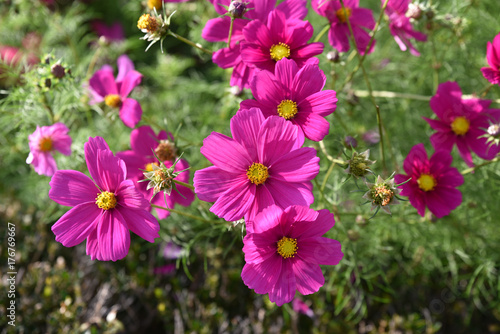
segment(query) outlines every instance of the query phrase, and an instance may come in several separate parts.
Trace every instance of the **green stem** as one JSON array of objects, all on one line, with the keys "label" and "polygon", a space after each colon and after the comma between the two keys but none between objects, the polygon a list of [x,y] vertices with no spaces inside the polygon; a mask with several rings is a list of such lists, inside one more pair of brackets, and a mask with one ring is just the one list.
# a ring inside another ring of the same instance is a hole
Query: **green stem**
[{"label": "green stem", "polygon": [[489,84],[485,89],[478,94],[481,98],[484,98],[492,87],[496,85],[494,84]]},{"label": "green stem", "polygon": [[187,183],[181,182],[183,181],[179,181],[175,179],[174,178],[173,182],[181,186],[187,187],[188,188],[192,190],[196,189],[194,187],[194,186]]},{"label": "green stem", "polygon": [[101,45],[98,42],[98,47],[91,60],[87,71],[86,75],[87,79],[92,74],[99,55],[102,49]]},{"label": "green stem", "polygon": [[231,40],[233,27],[234,19],[235,18],[231,17],[230,27],[229,31],[227,44],[228,48],[230,48],[230,44]]},{"label": "green stem", "polygon": [[489,161],[487,161],[483,163],[467,169],[464,170],[460,173],[463,175],[470,173],[480,168],[481,167],[497,162],[500,160],[500,157],[497,156],[497,157]]},{"label": "green stem", "polygon": [[198,49],[207,54],[212,55],[213,53],[213,52],[207,49],[203,48],[201,44],[197,43],[195,43],[169,30],[168,33],[172,36],[189,45]]},{"label": "green stem", "polygon": [[336,164],[345,165],[346,163],[345,161],[338,159],[335,158],[328,154],[328,153],[326,150],[323,140],[319,142],[319,145],[321,150],[328,160],[329,160]]},{"label": "green stem", "polygon": [[192,215],[192,214],[169,208],[160,206],[153,204],[151,204],[151,207],[169,211],[170,212],[174,213],[196,220],[208,223],[214,223],[214,221],[211,221],[198,216]]},{"label": "green stem", "polygon": [[[371,91],[372,95],[375,97],[393,98],[410,99],[424,101],[430,101],[431,97],[429,96],[420,95],[414,94],[402,93],[387,91]],[[368,91],[364,90],[354,90],[353,92],[356,96],[361,97],[366,97],[370,96]]]},{"label": "green stem", "polygon": [[325,176],[320,189],[322,190],[320,191],[324,191],[325,188],[329,177],[336,163],[337,162],[332,162],[332,163],[327,171],[326,175]]},{"label": "green stem", "polygon": [[331,25],[330,24],[329,22],[328,24],[326,24],[324,28],[321,31],[316,37],[314,40],[314,42],[318,42],[321,38],[329,29]]}]

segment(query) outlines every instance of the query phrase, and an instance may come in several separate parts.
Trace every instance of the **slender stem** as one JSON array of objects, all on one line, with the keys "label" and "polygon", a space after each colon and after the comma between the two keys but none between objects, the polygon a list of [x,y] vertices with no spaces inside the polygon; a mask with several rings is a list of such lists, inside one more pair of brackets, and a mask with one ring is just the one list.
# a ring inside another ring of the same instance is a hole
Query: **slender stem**
[{"label": "slender stem", "polygon": [[230,48],[230,44],[232,35],[234,19],[235,18],[231,17],[230,27],[229,31],[227,44],[228,48]]},{"label": "slender stem", "polygon": [[[369,43],[364,51],[363,55],[359,58],[359,62],[355,68],[353,70],[348,76],[339,90],[343,89],[347,83],[351,81],[354,75],[361,67],[367,55],[372,43],[373,43],[376,33],[383,17],[384,12],[388,4],[389,0],[385,0],[384,5],[382,7],[381,13],[372,32]],[[352,33],[352,28],[350,22],[350,20],[347,20],[348,25],[352,36],[355,37]],[[345,12],[345,7],[343,1],[344,0],[341,0],[342,7]],[[357,46],[356,49],[357,51]]]},{"label": "slender stem", "polygon": [[213,53],[213,52],[207,49],[203,48],[201,44],[197,43],[195,43],[169,30],[168,33],[172,36],[191,46],[196,48],[202,51],[207,54],[212,55]]},{"label": "slender stem", "polygon": [[314,42],[318,42],[324,34],[328,31],[331,26],[329,22],[328,24],[326,24],[319,34],[318,34],[314,40]]},{"label": "slender stem", "polygon": [[[437,52],[435,44],[434,35],[434,29],[433,25],[434,25],[432,21],[430,21],[429,24],[429,41],[431,45],[432,57],[433,79],[433,83],[434,91],[437,91],[437,88],[439,84],[439,66],[437,56]],[[431,0],[430,2],[429,6],[431,6]]]},{"label": "slender stem", "polygon": [[460,173],[463,175],[470,173],[480,168],[481,167],[497,162],[500,160],[500,157],[497,156],[497,157],[489,161],[487,161],[483,163],[467,169],[464,170]]},{"label": "slender stem", "polygon": [[175,209],[171,209],[166,207],[159,206],[154,204],[151,204],[151,207],[169,211],[170,212],[178,214],[192,219],[208,223],[212,223],[216,222],[214,221],[207,220],[201,217],[193,215],[189,213],[183,212]]},{"label": "slender stem", "polygon": [[[362,70],[363,74],[368,90],[371,101],[374,106],[376,110],[378,129],[379,127],[380,143],[380,151],[382,159],[382,166],[385,172],[387,169],[385,155],[384,141],[383,130],[382,132],[383,123],[380,112],[380,109],[376,102],[372,92],[373,91],[366,71],[363,65],[364,54],[363,56],[358,53],[359,65]],[[346,21],[348,25],[350,33],[350,37],[356,49],[357,49],[356,41],[355,41],[353,29],[349,19]],[[345,13],[346,9],[344,4],[344,0],[340,0],[342,7]],[[388,0],[386,0],[384,4],[384,9],[387,4]],[[365,56],[369,46],[369,44],[365,52]],[[375,35],[374,33],[372,37]]]},{"label": "slender stem", "polygon": [[98,42],[98,47],[91,60],[89,64],[89,66],[86,75],[87,78],[90,77],[91,73],[92,73],[97,61],[99,55],[100,55],[102,48],[100,44]]},{"label": "slender stem", "polygon": [[478,94],[481,98],[484,98],[492,87],[496,85],[494,84],[489,84],[485,89]]},{"label": "slender stem", "polygon": [[328,154],[328,152],[327,152],[323,141],[320,141],[319,144],[320,148],[325,155],[327,159],[331,161],[336,164],[345,165],[346,163],[345,161],[338,159],[335,158]]},{"label": "slender stem", "polygon": [[192,190],[196,189],[194,187],[194,186],[187,183],[181,182],[183,181],[179,181],[175,179],[174,178],[173,182],[181,186],[187,187],[188,188]]},{"label": "slender stem", "polygon": [[320,191],[324,191],[325,188],[329,177],[336,163],[337,162],[332,162],[332,163],[327,171],[327,172],[324,178],[320,189],[322,190]]}]

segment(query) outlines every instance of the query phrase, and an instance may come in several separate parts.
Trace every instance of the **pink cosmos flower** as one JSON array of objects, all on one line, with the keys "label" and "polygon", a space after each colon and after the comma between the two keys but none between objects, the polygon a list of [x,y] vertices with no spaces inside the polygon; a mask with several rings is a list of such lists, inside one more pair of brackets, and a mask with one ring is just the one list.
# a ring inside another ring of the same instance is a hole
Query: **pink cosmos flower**
[{"label": "pink cosmos flower", "polygon": [[[168,260],[175,260],[182,256],[183,248],[177,245],[170,241],[164,246],[163,253],[163,257]],[[155,267],[153,273],[159,275],[169,275],[174,273],[176,269],[176,263],[168,263],[159,267]]]},{"label": "pink cosmos flower", "polygon": [[107,25],[104,21],[100,20],[96,20],[91,23],[92,28],[96,33],[99,37],[103,37],[107,40],[111,42],[119,42],[124,40],[125,36],[123,28],[120,22],[116,22],[111,25]]},{"label": "pink cosmos flower", "polygon": [[444,150],[436,151],[429,160],[423,144],[416,144],[410,151],[404,162],[403,168],[407,175],[399,174],[395,175],[395,183],[402,183],[411,178],[410,181],[400,186],[402,190],[400,195],[404,196],[408,196],[410,202],[417,210],[419,215],[424,216],[426,206],[436,217],[440,218],[447,215],[461,204],[462,200],[462,194],[456,187],[460,186],[464,181],[463,177],[459,171],[455,168],[451,167],[452,159],[451,155]]},{"label": "pink cosmos flower", "polygon": [[276,69],[275,73],[267,71],[258,71],[251,82],[251,91],[256,100],[246,100],[240,103],[240,109],[249,109],[253,107],[258,107],[266,118],[278,115],[300,127],[307,138],[316,141],[320,141],[329,133],[330,123],[324,118],[336,109],[336,92],[332,90],[322,90],[326,82],[326,77],[317,64],[308,64],[300,69],[294,60],[284,58],[276,63]]},{"label": "pink cosmos flower", "polygon": [[284,58],[294,59],[299,67],[303,67],[310,58],[323,52],[323,43],[318,42],[307,44],[313,34],[313,27],[309,22],[292,19],[287,19],[286,14],[278,10],[275,10],[269,13],[267,24],[257,20],[252,21],[244,28],[243,33],[245,40],[242,44],[241,49],[241,55],[242,59],[248,66],[270,71],[274,72],[276,62]]},{"label": "pink cosmos flower", "polygon": [[231,120],[231,130],[233,138],[214,132],[204,140],[201,152],[214,166],[209,167],[195,172],[194,180],[195,192],[201,200],[215,203],[209,210],[230,222],[246,217],[247,231],[252,231],[252,221],[256,213],[273,204],[285,208],[291,205],[310,205],[314,200],[311,181],[319,171],[319,160],[314,149],[303,147],[304,139],[300,129],[281,117],[273,116],[266,118],[258,108],[239,111]]},{"label": "pink cosmos flower", "polygon": [[481,68],[483,75],[490,83],[495,84],[500,84],[500,33],[494,37],[493,43],[488,41],[487,46],[487,53],[486,57],[489,67],[485,67]]},{"label": "pink cosmos flower", "polygon": [[133,180],[127,180],[125,163],[113,155],[104,139],[100,137],[90,139],[84,146],[86,163],[92,179],[79,171],[67,170],[57,171],[51,179],[49,197],[59,204],[74,207],[67,212],[52,226],[52,230],[56,236],[56,241],[60,242],[67,247],[72,247],[87,239],[86,253],[91,256],[92,260],[97,259],[103,261],[116,261],[125,257],[128,253],[130,242],[130,230],[142,238],[152,243],[158,237],[159,225],[157,220],[147,210],[149,205],[140,192],[136,190]]},{"label": "pink cosmos flower", "polygon": [[[392,35],[402,51],[406,51],[408,47],[412,55],[416,56],[420,56],[420,54],[414,47],[410,40],[412,38],[419,41],[426,41],[427,37],[426,35],[413,29],[410,19],[406,16],[411,0],[389,0],[385,11],[389,17],[389,28]],[[383,6],[386,0],[381,0]]]},{"label": "pink cosmos flower", "polygon": [[[364,8],[359,8],[359,0],[344,0],[345,13],[339,0],[312,0],[312,7],[318,14],[327,18],[331,24],[331,26],[328,37],[332,47],[340,52],[347,52],[350,48],[349,40],[351,35],[347,21],[348,19],[351,25],[358,52],[364,54],[370,40],[370,36],[366,30],[373,30],[375,26],[375,21],[371,10]],[[372,53],[376,41],[374,39],[367,53]]]},{"label": "pink cosmos flower", "polygon": [[105,66],[96,72],[89,81],[90,91],[92,97],[91,104],[99,103],[104,101],[106,105],[112,108],[119,108],[120,118],[126,126],[133,128],[140,121],[142,114],[142,109],[139,103],[134,99],[128,98],[128,96],[135,87],[140,84],[143,75],[134,70],[132,62],[125,54],[118,58],[118,65],[119,73],[115,80],[111,66]]},{"label": "pink cosmos flower", "polygon": [[297,313],[301,313],[311,318],[315,317],[314,316],[314,312],[313,311],[305,302],[298,298],[294,298],[292,302],[292,306],[293,310]]},{"label": "pink cosmos flower", "polygon": [[496,154],[494,150],[490,150],[485,136],[485,131],[490,125],[489,121],[492,112],[497,112],[498,110],[488,108],[491,103],[489,100],[473,99],[462,99],[462,93],[459,85],[455,82],[447,82],[439,85],[436,95],[431,98],[430,103],[431,108],[437,116],[439,120],[435,120],[423,117],[436,132],[430,138],[432,144],[435,150],[444,150],[448,152],[452,150],[454,144],[456,144],[460,154],[468,166],[474,166],[470,150],[483,159],[489,160],[493,159]]},{"label": "pink cosmos flower", "polygon": [[337,265],[343,257],[339,241],[323,237],[321,237],[335,225],[334,216],[326,209],[317,211],[301,206],[291,206],[283,210],[274,204],[255,217],[256,222],[254,231],[247,234],[243,239],[245,258],[246,263],[241,274],[244,283],[251,289],[260,294],[269,294],[270,301],[274,302],[279,306],[289,302],[294,298],[297,289],[304,296],[318,291],[325,281],[319,265]]},{"label": "pink cosmos flower", "polygon": [[[249,81],[253,75],[254,69],[246,65],[241,58],[241,42],[244,41],[243,28],[252,20],[259,20],[264,23],[267,23],[268,14],[275,8],[276,0],[259,0],[261,1],[250,2],[246,5],[247,11],[242,18],[235,18],[231,38],[231,46],[216,51],[213,55],[213,62],[222,68],[234,68],[229,85],[241,87],[239,89],[249,88]],[[209,20],[202,31],[202,37],[208,41],[215,42],[227,42],[230,28],[230,17],[225,16]],[[285,13],[287,18],[301,20],[307,15],[306,0],[287,0],[278,5],[276,9]],[[210,0],[214,6],[218,14],[223,15],[227,13],[227,9],[222,5],[229,7],[231,0],[219,0],[221,1]]]},{"label": "pink cosmos flower", "polygon": [[[142,126],[131,132],[131,150],[117,153],[117,156],[124,161],[127,167],[127,172],[128,178],[133,180],[136,184],[137,188],[150,203],[163,207],[174,208],[175,204],[185,206],[189,206],[194,200],[194,194],[191,189],[183,186],[176,185],[177,191],[173,190],[170,196],[164,196],[163,191],[155,195],[153,187],[147,191],[147,182],[137,182],[144,179],[143,171],[152,171],[152,164],[157,164],[158,161],[154,154],[169,168],[177,158],[177,153],[172,134],[161,130],[157,136],[150,126]],[[176,164],[174,171],[180,171],[189,168],[189,164],[186,160],[182,159]],[[190,174],[188,170],[178,175],[176,179],[185,183],[189,183],[189,178]],[[170,215],[170,211],[158,209],[156,211],[160,219],[164,219]]]},{"label": "pink cosmos flower", "polygon": [[68,156],[71,155],[71,150],[72,138],[68,135],[69,129],[62,123],[55,123],[54,125],[38,127],[29,137],[30,152],[26,162],[28,164],[32,164],[36,172],[41,175],[51,176],[57,171],[57,166],[52,154],[56,150],[63,154]]}]

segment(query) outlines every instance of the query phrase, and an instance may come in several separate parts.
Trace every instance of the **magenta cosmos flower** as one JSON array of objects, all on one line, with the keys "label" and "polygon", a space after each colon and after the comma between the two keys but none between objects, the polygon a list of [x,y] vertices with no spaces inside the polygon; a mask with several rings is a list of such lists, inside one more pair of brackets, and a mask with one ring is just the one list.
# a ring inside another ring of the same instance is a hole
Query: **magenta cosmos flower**
[{"label": "magenta cosmos flower", "polygon": [[244,283],[251,289],[260,294],[269,294],[270,301],[274,302],[279,306],[289,302],[294,298],[297,289],[304,296],[318,291],[325,281],[319,265],[337,265],[343,257],[339,241],[323,237],[321,237],[335,225],[334,216],[326,209],[317,211],[301,206],[291,206],[283,210],[274,204],[255,217],[255,229],[243,238],[245,258],[246,263],[241,274]]},{"label": "magenta cosmos flower", "polygon": [[304,133],[307,138],[316,141],[320,141],[329,133],[330,123],[324,118],[336,109],[336,92],[332,90],[322,90],[326,82],[326,77],[316,64],[308,64],[300,69],[294,60],[284,58],[276,63],[275,73],[267,71],[258,71],[251,82],[251,91],[256,100],[246,100],[241,103],[240,109],[249,109],[253,107],[259,108],[265,117],[280,116],[298,126]]},{"label": "magenta cosmos flower", "polygon": [[[168,169],[177,158],[177,152],[172,134],[161,130],[157,136],[151,127],[147,126],[142,126],[131,131],[131,146],[132,150],[117,153],[117,157],[121,158],[126,164],[128,178],[133,180],[136,184],[137,188],[150,203],[163,207],[174,208],[175,204],[179,204],[184,206],[188,206],[194,201],[194,194],[191,189],[183,186],[175,185],[177,191],[173,190],[170,196],[164,196],[163,191],[155,195],[153,187],[147,191],[147,182],[137,182],[144,179],[143,171],[152,171],[152,164],[158,164],[158,159],[160,159]],[[188,162],[181,158],[173,170],[180,171],[189,168]],[[177,176],[177,180],[188,184],[190,172],[187,170]],[[163,219],[169,216],[170,212],[166,210],[156,209],[159,218]]]},{"label": "magenta cosmos flower", "polygon": [[159,225],[157,220],[147,210],[149,205],[142,195],[136,188],[132,180],[127,180],[125,162],[113,155],[104,139],[100,137],[90,138],[84,147],[86,163],[92,179],[79,171],[67,170],[57,171],[51,179],[49,197],[59,204],[74,207],[67,212],[52,226],[52,230],[56,236],[56,241],[60,242],[67,247],[72,247],[87,239],[86,253],[91,256],[92,260],[97,259],[103,261],[123,259],[128,253],[130,242],[130,235],[129,230],[151,243],[158,237]]},{"label": "magenta cosmos flower", "polygon": [[[347,21],[349,20],[352,28],[357,48],[360,53],[364,54],[370,40],[370,36],[366,30],[372,30],[375,26],[375,21],[371,10],[364,8],[359,8],[359,0],[344,0],[345,12],[339,0],[312,0],[312,7],[318,14],[327,18],[331,25],[328,36],[331,46],[341,52],[347,52],[350,48],[349,40],[351,35]],[[372,53],[376,41],[374,39],[367,53]]]},{"label": "magenta cosmos flower", "polygon": [[239,111],[231,120],[231,130],[233,138],[214,132],[204,140],[201,152],[214,166],[203,169],[195,172],[194,180],[195,192],[201,200],[216,203],[209,209],[218,216],[230,221],[235,221],[245,216],[248,231],[252,231],[252,222],[255,214],[270,205],[275,204],[283,208],[293,205],[310,205],[314,200],[311,181],[319,171],[319,160],[313,148],[302,148],[304,138],[299,128],[277,116],[265,118],[258,108]]},{"label": "magenta cosmos flower", "polygon": [[410,151],[404,162],[403,168],[407,175],[399,174],[395,175],[395,183],[402,183],[411,178],[410,181],[400,186],[402,190],[400,195],[404,196],[408,196],[410,202],[417,210],[419,215],[424,216],[426,206],[436,217],[440,218],[447,215],[461,204],[462,200],[462,194],[456,187],[462,185],[464,181],[463,177],[456,168],[451,167],[452,159],[451,155],[447,152],[442,150],[435,152],[429,160],[423,144],[416,144]]},{"label": "magenta cosmos flower", "polygon": [[462,99],[462,93],[459,85],[455,82],[447,82],[439,85],[436,95],[431,98],[430,103],[431,108],[437,116],[439,120],[435,120],[423,117],[436,132],[430,138],[431,143],[436,151],[443,150],[450,152],[456,143],[460,155],[469,166],[473,166],[471,151],[478,155],[480,158],[490,160],[496,155],[495,150],[490,150],[489,145],[485,136],[486,130],[490,125],[491,114],[499,111],[495,109],[487,109],[492,101],[477,99]]},{"label": "magenta cosmos flower", "polygon": [[91,22],[91,26],[98,36],[104,38],[110,42],[119,42],[125,40],[125,35],[122,26],[120,22],[116,22],[111,25],[107,25],[104,21],[100,20],[95,20]]},{"label": "magenta cosmos flower", "polygon": [[[392,35],[402,51],[406,51],[408,47],[411,54],[415,56],[420,56],[420,54],[413,45],[410,40],[412,38],[419,41],[426,41],[427,37],[426,35],[413,29],[410,19],[406,16],[411,0],[389,0],[385,11],[389,17],[389,28]],[[381,0],[383,6],[386,0]]]},{"label": "magenta cosmos flower", "polygon": [[490,83],[495,84],[500,84],[500,33],[493,39],[493,43],[488,41],[487,46],[487,52],[486,57],[489,67],[485,67],[481,68],[483,75]]},{"label": "magenta cosmos flower", "polygon": [[62,123],[55,123],[54,125],[38,127],[33,134],[29,135],[29,142],[30,152],[26,162],[28,164],[32,164],[36,172],[41,175],[51,176],[57,171],[57,165],[52,155],[53,151],[58,151],[63,154],[68,156],[71,155],[71,150],[72,138],[68,135],[69,129]]},{"label": "magenta cosmos flower", "polygon": [[89,81],[90,90],[92,97],[91,104],[99,103],[104,101],[106,105],[112,108],[119,108],[119,112],[120,118],[126,126],[133,128],[140,121],[142,114],[142,109],[139,103],[134,99],[127,97],[131,92],[142,81],[142,74],[134,70],[132,62],[126,55],[121,55],[118,60],[118,65],[119,73],[115,80],[111,66],[105,66],[96,72]]},{"label": "magenta cosmos flower", "polygon": [[[244,41],[243,28],[252,20],[259,20],[264,23],[267,23],[268,14],[274,9],[276,4],[276,0],[262,0],[260,1],[250,2],[245,5],[247,10],[242,18],[235,18],[231,38],[231,46],[227,47],[214,52],[212,61],[222,68],[233,68],[230,84],[232,86],[237,86],[241,89],[245,88],[249,88],[249,81],[253,75],[254,69],[248,66],[242,61],[241,54],[241,42]],[[213,42],[227,42],[230,28],[230,17],[226,16],[222,16],[208,21],[202,32],[202,37],[207,40]],[[275,9],[282,11],[290,19],[302,20],[307,14],[306,0],[287,0],[278,5]],[[224,6],[229,7],[231,0],[223,0],[219,1],[211,0],[218,14],[223,15],[228,12]]]},{"label": "magenta cosmos flower", "polygon": [[243,33],[245,40],[242,44],[241,49],[241,55],[242,59],[248,66],[273,72],[277,61],[285,58],[294,59],[299,67],[303,67],[310,58],[323,52],[323,43],[317,42],[308,44],[307,42],[311,39],[313,32],[312,26],[309,22],[292,19],[287,19],[286,14],[278,10],[275,10],[269,13],[267,24],[257,20],[252,21],[244,28]]}]

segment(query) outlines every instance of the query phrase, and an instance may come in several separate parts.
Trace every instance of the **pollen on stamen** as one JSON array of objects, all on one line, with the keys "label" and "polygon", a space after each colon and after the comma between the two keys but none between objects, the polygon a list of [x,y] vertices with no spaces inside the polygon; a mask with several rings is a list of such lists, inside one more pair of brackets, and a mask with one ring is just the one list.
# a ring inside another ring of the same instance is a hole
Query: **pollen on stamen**
[{"label": "pollen on stamen", "polygon": [[270,55],[273,60],[278,61],[282,59],[282,58],[286,58],[290,57],[290,48],[287,44],[280,42],[277,44],[275,44],[271,46],[270,51]]},{"label": "pollen on stamen", "polygon": [[295,101],[289,100],[283,100],[277,107],[277,109],[278,115],[286,119],[287,120],[294,118],[298,111],[297,105]]},{"label": "pollen on stamen", "polygon": [[341,23],[346,23],[348,18],[351,16],[352,12],[351,8],[345,7],[345,11],[344,8],[341,8],[335,12],[337,17]]},{"label": "pollen on stamen", "polygon": [[268,168],[262,164],[258,163],[253,163],[247,170],[246,174],[249,180],[253,183],[257,185],[263,184],[267,179],[269,175]]},{"label": "pollen on stamen", "polygon": [[285,237],[282,237],[277,243],[277,251],[279,255],[286,259],[288,258],[292,258],[296,255],[298,248],[297,243],[297,239]]},{"label": "pollen on stamen", "polygon": [[115,207],[117,203],[115,195],[113,193],[106,191],[102,191],[96,198],[96,203],[98,207],[102,209],[107,210],[111,209]]},{"label": "pollen on stamen", "polygon": [[120,107],[122,103],[121,98],[119,95],[115,94],[108,94],[110,95],[106,95],[104,100],[106,105],[107,105],[112,108],[115,108]]},{"label": "pollen on stamen", "polygon": [[39,143],[39,147],[42,152],[48,152],[52,150],[52,139],[49,137],[44,137],[40,139]]},{"label": "pollen on stamen", "polygon": [[457,135],[464,135],[468,132],[470,125],[470,123],[468,119],[462,116],[460,116],[455,118],[451,124],[451,128],[453,132]]},{"label": "pollen on stamen", "polygon": [[420,189],[424,191],[430,191],[434,190],[434,189],[437,184],[436,180],[432,175],[428,174],[421,174],[417,181],[417,183]]}]

